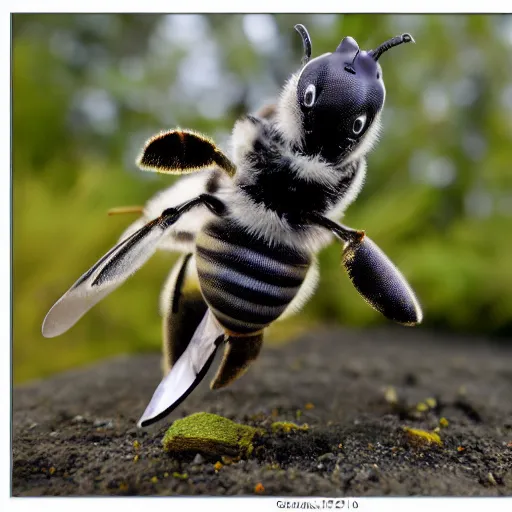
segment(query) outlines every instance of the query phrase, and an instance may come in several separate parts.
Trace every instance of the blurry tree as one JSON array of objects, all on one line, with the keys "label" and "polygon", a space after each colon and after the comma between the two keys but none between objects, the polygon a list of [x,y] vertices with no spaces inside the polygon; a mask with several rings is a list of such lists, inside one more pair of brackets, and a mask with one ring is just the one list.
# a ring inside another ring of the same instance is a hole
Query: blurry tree
[{"label": "blurry tree", "polygon": [[[288,75],[299,67],[303,47],[292,25],[303,22],[312,34],[314,56],[334,50],[344,35],[351,35],[367,50],[399,32],[412,32],[417,42],[384,55],[382,63],[387,91],[381,142],[369,158],[368,180],[359,200],[347,212],[345,223],[366,230],[409,277],[425,308],[425,328],[509,336],[512,332],[512,271],[510,267],[512,203],[512,16],[468,15],[200,15],[37,14],[13,16],[13,99],[14,377],[17,382],[120,352],[155,349],[160,345],[160,322],[157,309],[158,291],[176,256],[159,254],[122,288],[96,307],[68,333],[54,340],[44,340],[39,331],[44,314],[71,283],[114,243],[131,218],[105,216],[111,206],[143,203],[156,191],[173,183],[173,178],[137,171],[133,161],[147,137],[162,129],[178,125],[204,131],[225,147],[235,118],[275,98]],[[302,313],[273,331],[274,340],[316,323],[335,322],[349,326],[375,325],[386,321],[363,302],[340,269],[340,247],[333,245],[322,252],[320,289]]]}]

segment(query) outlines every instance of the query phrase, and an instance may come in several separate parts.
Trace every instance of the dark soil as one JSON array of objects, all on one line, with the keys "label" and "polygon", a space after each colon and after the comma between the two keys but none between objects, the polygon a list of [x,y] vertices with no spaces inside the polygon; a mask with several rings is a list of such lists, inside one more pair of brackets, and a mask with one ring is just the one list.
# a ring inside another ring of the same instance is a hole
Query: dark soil
[{"label": "dark soil", "polygon": [[[255,485],[262,483],[266,495],[340,496],[385,495],[512,495],[512,343],[444,337],[415,329],[403,328],[381,331],[325,330],[309,334],[298,341],[278,347],[266,346],[247,374],[227,389],[214,392],[208,389],[209,376],[170,417],[149,429],[137,429],[136,424],[161,377],[159,355],[126,356],[13,389],[13,495],[108,495],[203,494],[214,495],[255,494]],[[215,468],[218,458],[208,458],[194,454],[174,455],[162,451],[161,440],[168,425],[175,419],[199,411],[216,413],[242,423],[268,428],[274,420],[309,424],[309,430],[266,435],[256,440],[251,458]],[[413,446],[402,427],[433,430],[443,416],[450,423],[439,432],[443,446]],[[416,412],[416,404],[435,397],[437,405],[425,412]],[[392,404],[392,394],[384,392],[388,386],[394,386],[400,402]]]}]

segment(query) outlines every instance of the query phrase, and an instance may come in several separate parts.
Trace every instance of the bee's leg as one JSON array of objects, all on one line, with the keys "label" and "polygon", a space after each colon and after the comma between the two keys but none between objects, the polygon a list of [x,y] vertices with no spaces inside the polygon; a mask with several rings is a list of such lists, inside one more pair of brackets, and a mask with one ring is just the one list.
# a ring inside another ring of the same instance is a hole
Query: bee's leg
[{"label": "bee's leg", "polygon": [[195,263],[195,257],[191,254],[187,254],[180,259],[171,272],[163,288],[160,300],[161,313],[163,317],[163,371],[166,375],[186,349],[193,335],[204,316],[208,308],[201,294]]},{"label": "bee's leg", "polygon": [[421,307],[412,289],[403,275],[378,246],[362,231],[358,231],[335,222],[318,214],[311,214],[309,219],[314,223],[332,231],[336,237],[344,243],[343,264],[354,286],[368,304],[383,314],[386,318],[405,325],[415,325],[421,323],[423,316]]},{"label": "bee's leg", "polygon": [[245,373],[248,369],[251,363],[258,357],[263,341],[263,331],[248,335],[239,336],[233,335],[228,335],[225,341],[225,346],[224,355],[221,363],[216,375],[210,385],[210,389],[218,389],[227,386]]}]

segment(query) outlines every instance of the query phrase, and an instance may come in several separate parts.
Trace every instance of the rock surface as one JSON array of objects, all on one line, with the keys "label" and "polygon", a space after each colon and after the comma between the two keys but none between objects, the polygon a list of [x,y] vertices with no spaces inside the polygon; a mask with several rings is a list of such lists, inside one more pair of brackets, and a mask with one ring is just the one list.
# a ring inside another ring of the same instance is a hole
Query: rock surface
[{"label": "rock surface", "polygon": [[[217,363],[200,386],[169,417],[144,431],[135,426],[160,379],[160,360],[157,354],[124,356],[13,389],[13,495],[251,495],[354,496],[371,495],[443,495],[447,496],[512,495],[512,344],[507,340],[498,342],[449,337],[416,329],[401,328],[386,330],[319,330],[281,347],[266,346],[247,374],[227,389],[211,392],[207,386]],[[257,440],[250,459],[237,461],[196,453],[175,455],[162,451],[162,435],[173,420],[200,411],[216,413],[233,420],[268,430],[268,434]],[[413,444],[404,427],[432,432],[442,420],[438,434],[443,446]],[[273,432],[270,426],[278,420],[310,425],[309,429]]]}]

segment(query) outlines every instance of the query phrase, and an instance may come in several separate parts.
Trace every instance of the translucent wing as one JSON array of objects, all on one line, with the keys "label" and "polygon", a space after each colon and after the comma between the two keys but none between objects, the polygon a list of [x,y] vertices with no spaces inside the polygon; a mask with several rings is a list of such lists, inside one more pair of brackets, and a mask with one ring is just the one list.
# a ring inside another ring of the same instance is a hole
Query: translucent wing
[{"label": "translucent wing", "polygon": [[169,225],[162,217],[148,223],[113,248],[75,282],[71,288],[58,300],[45,317],[42,329],[43,337],[54,337],[63,333],[73,326],[83,315],[102,299],[121,285],[134,273],[154,254],[161,239]]},{"label": "translucent wing", "polygon": [[173,410],[189,395],[205,376],[214,358],[217,349],[224,336],[223,329],[215,319],[212,313],[208,310],[195,332],[193,337],[185,351],[172,367],[168,374],[164,377],[154,393],[150,402],[138,423],[139,427],[146,427],[168,415]]}]

